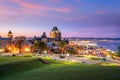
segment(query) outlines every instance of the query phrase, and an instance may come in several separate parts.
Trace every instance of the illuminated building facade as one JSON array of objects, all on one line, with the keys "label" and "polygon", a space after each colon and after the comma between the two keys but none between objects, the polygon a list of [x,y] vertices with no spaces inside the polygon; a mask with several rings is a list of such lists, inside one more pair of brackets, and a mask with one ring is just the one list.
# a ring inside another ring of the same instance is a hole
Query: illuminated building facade
[{"label": "illuminated building facade", "polygon": [[8,38],[6,38],[0,37],[0,49],[4,49],[12,45],[12,39],[13,35],[11,31],[9,31],[8,34]]},{"label": "illuminated building facade", "polygon": [[56,41],[60,41],[61,39],[61,33],[56,26],[54,27],[53,27],[52,31],[50,33],[50,38],[55,40]]}]

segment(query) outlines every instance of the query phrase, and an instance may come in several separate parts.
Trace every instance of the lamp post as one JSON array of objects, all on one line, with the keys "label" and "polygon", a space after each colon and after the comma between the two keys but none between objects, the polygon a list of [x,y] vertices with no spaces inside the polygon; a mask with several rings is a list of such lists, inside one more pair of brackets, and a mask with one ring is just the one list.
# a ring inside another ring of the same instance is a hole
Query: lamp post
[{"label": "lamp post", "polygon": [[28,48],[23,49],[26,51],[24,52],[29,52],[31,50]]},{"label": "lamp post", "polygon": [[67,60],[69,63],[69,54],[67,54]]},{"label": "lamp post", "polygon": [[8,48],[8,49],[10,52],[11,54],[11,47]]},{"label": "lamp post", "polygon": [[108,63],[111,61],[109,60],[111,56],[109,55],[107,55],[108,61]]},{"label": "lamp post", "polygon": [[44,57],[46,57],[46,55],[47,51],[45,49],[44,53]]}]

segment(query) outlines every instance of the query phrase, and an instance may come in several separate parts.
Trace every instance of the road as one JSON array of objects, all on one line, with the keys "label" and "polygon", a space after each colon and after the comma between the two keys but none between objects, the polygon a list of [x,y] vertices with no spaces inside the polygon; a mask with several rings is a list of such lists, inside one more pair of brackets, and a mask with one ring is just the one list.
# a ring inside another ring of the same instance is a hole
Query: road
[{"label": "road", "polygon": [[[102,60],[90,60],[86,57],[81,57],[71,56],[67,56],[64,58],[59,58],[59,55],[54,54],[52,55],[47,55],[49,56],[53,59],[65,61],[69,61],[81,63],[88,64],[96,64],[104,61]],[[120,60],[116,60],[108,58],[106,58],[107,60],[105,61],[115,63],[120,65]]]},{"label": "road", "polygon": [[52,54],[54,55],[48,55],[53,59],[67,61],[77,62],[81,63],[90,64],[96,64],[102,62],[102,60],[89,60],[89,59],[85,57],[81,57],[71,56],[67,56],[64,58],[59,58],[59,55],[58,55]]}]

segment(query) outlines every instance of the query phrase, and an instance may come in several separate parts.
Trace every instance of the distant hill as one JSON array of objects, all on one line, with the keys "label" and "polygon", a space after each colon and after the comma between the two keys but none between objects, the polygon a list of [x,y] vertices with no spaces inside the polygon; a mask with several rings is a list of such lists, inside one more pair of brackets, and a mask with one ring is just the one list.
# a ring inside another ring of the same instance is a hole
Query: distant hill
[{"label": "distant hill", "polygon": [[71,39],[76,40],[76,39],[83,40],[120,40],[120,38],[100,38],[88,37],[70,37],[67,39]]}]

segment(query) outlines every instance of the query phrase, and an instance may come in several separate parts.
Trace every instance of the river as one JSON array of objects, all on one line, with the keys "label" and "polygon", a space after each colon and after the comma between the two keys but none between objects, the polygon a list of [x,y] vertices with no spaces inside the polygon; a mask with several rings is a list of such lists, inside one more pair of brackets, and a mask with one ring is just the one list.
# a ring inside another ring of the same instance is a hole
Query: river
[{"label": "river", "polygon": [[113,40],[111,41],[100,41],[96,42],[98,46],[108,49],[112,50],[116,52],[118,51],[118,46],[120,46],[120,39],[119,41],[117,40]]}]

